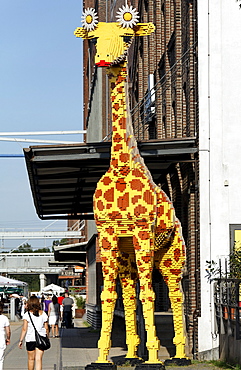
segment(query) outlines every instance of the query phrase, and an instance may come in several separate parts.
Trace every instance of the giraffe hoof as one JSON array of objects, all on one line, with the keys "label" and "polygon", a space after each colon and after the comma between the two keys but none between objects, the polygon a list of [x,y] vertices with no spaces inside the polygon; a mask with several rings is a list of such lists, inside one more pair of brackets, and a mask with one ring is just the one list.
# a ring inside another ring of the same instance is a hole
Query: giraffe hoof
[{"label": "giraffe hoof", "polygon": [[140,358],[137,357],[133,358],[135,357],[128,358],[130,357],[127,357],[123,358],[117,361],[115,361],[115,364],[121,366],[129,364],[128,365],[128,366],[132,366],[143,363],[143,360]]},{"label": "giraffe hoof", "polygon": [[85,370],[117,370],[117,366],[115,364],[108,362],[104,363],[104,362],[97,363],[99,362],[95,362],[90,364],[85,367]]},{"label": "giraffe hoof", "polygon": [[160,362],[158,363],[149,363],[145,362],[145,363],[140,364],[135,367],[135,370],[165,370],[165,368],[164,364]]},{"label": "giraffe hoof", "polygon": [[165,360],[164,364],[168,366],[168,365],[185,366],[191,365],[191,360],[187,358],[174,358],[176,357],[169,359]]}]

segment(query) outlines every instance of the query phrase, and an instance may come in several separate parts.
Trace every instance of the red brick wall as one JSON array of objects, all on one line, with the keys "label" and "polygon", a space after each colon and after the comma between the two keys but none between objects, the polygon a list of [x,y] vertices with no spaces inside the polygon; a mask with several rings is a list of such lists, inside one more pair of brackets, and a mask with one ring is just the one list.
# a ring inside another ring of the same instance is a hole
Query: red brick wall
[{"label": "red brick wall", "polygon": [[[130,98],[132,109],[143,97],[147,88],[148,74],[154,73],[158,89],[156,93],[156,114],[155,118],[156,132],[156,138],[161,140],[191,137],[195,137],[198,128],[197,81],[197,58],[196,1],[172,0],[142,0],[138,4],[142,22],[151,21],[155,23],[156,30],[154,35],[143,38],[136,38],[129,53],[129,69],[132,82],[130,92]],[[200,307],[199,251],[199,237],[198,233],[199,221],[198,167],[197,159],[190,155],[190,162],[173,164],[169,169],[166,175],[162,177],[162,187],[171,197],[175,207],[177,215],[181,221],[187,250],[187,266],[186,279],[187,284],[186,299],[186,315],[188,326],[188,335],[190,348],[194,347],[194,352],[197,352],[197,317]],[[148,130],[145,131],[140,139],[148,139]],[[138,126],[140,121],[136,120]]]}]

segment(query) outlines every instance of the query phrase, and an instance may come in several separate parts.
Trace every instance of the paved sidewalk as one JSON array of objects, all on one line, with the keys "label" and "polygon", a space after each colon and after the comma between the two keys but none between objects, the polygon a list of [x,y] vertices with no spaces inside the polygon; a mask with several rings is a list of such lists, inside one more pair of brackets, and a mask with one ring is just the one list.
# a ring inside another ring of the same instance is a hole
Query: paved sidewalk
[{"label": "paved sidewalk", "polygon": [[[74,328],[70,329],[60,329],[60,338],[50,338],[51,344],[51,348],[44,353],[43,360],[43,370],[66,370],[77,369],[82,370],[89,364],[96,361],[98,354],[97,344],[99,336],[99,332],[87,327],[83,324],[83,320],[79,319],[74,319]],[[27,369],[27,353],[25,347],[21,350],[18,348],[18,344],[21,332],[22,322],[12,322],[10,323],[12,335],[11,336],[11,342],[5,352],[4,370]],[[126,351],[124,347],[125,343],[119,338],[113,338],[113,347],[110,351],[110,358],[124,358]],[[119,343],[122,341],[124,346]]]},{"label": "paved sidewalk", "polygon": [[[60,338],[51,338],[51,348],[44,353],[43,362],[43,370],[84,370],[86,365],[95,362],[98,356],[97,344],[99,336],[99,331],[95,331],[90,328],[86,327],[81,319],[74,320],[75,327],[71,329],[60,329]],[[27,369],[27,353],[24,347],[21,351],[18,347],[18,344],[21,330],[22,322],[15,322],[10,324],[12,333],[11,339],[11,343],[7,348],[5,353],[4,370],[23,370]],[[114,325],[112,339],[112,347],[110,351],[110,359],[115,362],[120,359],[124,359],[126,352],[124,333],[124,326],[118,325]],[[199,363],[184,367],[172,366],[165,367],[168,370],[217,370],[217,367],[204,363]],[[134,370],[134,367],[126,366],[118,366],[118,370]]]}]

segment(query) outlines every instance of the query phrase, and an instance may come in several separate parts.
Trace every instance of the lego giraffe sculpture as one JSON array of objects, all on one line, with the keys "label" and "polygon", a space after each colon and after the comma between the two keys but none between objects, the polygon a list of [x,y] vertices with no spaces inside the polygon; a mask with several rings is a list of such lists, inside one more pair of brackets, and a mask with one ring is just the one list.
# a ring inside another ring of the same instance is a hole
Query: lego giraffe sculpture
[{"label": "lego giraffe sculpture", "polygon": [[139,153],[133,133],[128,101],[126,52],[133,37],[149,35],[154,29],[154,25],[150,23],[137,23],[137,14],[134,8],[126,6],[119,12],[119,22],[113,23],[97,22],[97,16],[94,9],[87,9],[83,16],[83,27],[75,29],[75,36],[87,39],[96,39],[96,52],[95,61],[97,66],[106,67],[109,76],[112,107],[112,137],[111,158],[109,170],[105,174],[98,182],[94,196],[94,213],[99,236],[104,284],[103,290],[101,294],[102,308],[102,324],[101,335],[98,343],[99,351],[98,363],[108,363],[108,356],[111,345],[111,333],[114,309],[117,296],[116,289],[116,280],[119,275],[122,288],[125,313],[127,354],[125,358],[132,359],[137,358],[137,348],[140,341],[136,330],[136,283],[138,278],[140,283],[140,293],[139,297],[142,303],[147,337],[146,345],[148,350],[149,356],[147,363],[152,364],[161,363],[158,359],[159,340],[156,335],[154,320],[154,307],[155,295],[152,288],[152,273],[154,265],[160,270],[169,288],[169,293],[174,319],[176,358],[185,358],[185,340],[183,314],[183,295],[180,285],[182,270],[185,260],[185,247],[181,232],[181,226],[175,215],[174,209],[167,196],[153,181],[150,173]]}]

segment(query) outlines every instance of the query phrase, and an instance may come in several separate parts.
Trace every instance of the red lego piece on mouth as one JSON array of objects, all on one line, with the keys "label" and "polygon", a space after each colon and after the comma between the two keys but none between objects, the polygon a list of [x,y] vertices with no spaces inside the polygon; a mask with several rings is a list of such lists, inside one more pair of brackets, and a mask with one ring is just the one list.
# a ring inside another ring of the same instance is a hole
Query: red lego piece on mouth
[{"label": "red lego piece on mouth", "polygon": [[106,60],[99,60],[101,61],[95,64],[99,67],[106,67],[110,66],[111,63],[109,62],[104,61]]}]

